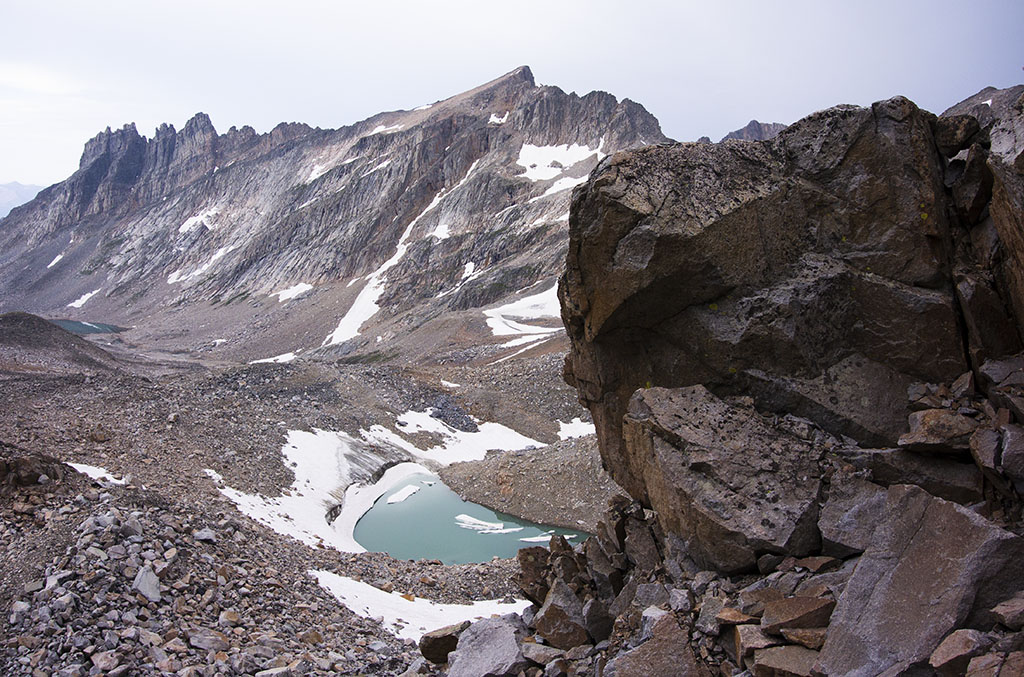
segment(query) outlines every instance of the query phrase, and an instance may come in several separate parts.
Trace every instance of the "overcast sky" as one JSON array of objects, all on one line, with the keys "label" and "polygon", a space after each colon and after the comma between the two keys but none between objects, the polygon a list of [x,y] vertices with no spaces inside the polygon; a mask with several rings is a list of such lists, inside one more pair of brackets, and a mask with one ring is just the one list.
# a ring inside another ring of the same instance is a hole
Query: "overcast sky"
[{"label": "overcast sky", "polygon": [[1024,82],[1024,0],[728,2],[574,0],[330,2],[296,0],[71,2],[0,0],[0,180],[47,185],[64,179],[76,169],[84,142],[104,128],[134,122],[146,137],[163,121],[180,128],[197,110],[208,113],[219,132],[249,123],[262,133],[283,120],[337,128],[384,110],[407,109],[464,91],[524,64],[532,68],[538,82],[582,94],[598,88],[640,102],[660,120],[665,134],[678,140],[716,139],[754,119],[790,123],[811,112],[838,103],[865,104],[902,93],[935,113],[989,85],[1005,87]]}]

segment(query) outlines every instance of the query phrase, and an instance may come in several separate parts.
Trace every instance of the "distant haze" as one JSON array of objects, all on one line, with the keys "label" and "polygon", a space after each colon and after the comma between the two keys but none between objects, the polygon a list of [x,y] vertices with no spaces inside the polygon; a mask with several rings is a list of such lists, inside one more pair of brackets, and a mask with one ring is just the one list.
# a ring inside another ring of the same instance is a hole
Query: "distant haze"
[{"label": "distant haze", "polygon": [[866,104],[901,93],[935,113],[989,85],[1004,88],[1024,81],[1024,4],[1018,0],[931,1],[839,3],[803,0],[782,5],[748,2],[710,3],[591,0],[494,2],[467,1],[366,3],[245,1],[142,3],[121,0],[104,2],[5,3],[0,29],[0,183],[14,181],[45,185],[62,180],[76,169],[84,142],[106,127],[132,122],[148,137],[162,121],[181,127],[197,110],[208,113],[219,131],[248,123],[263,133],[284,120],[324,127],[341,127],[383,110],[408,109],[469,89],[524,64],[531,66],[538,81],[581,93],[599,89],[640,102],[661,121],[665,134],[678,140],[717,139],[751,121],[790,123],[811,112],[839,103]]},{"label": "distant haze", "polygon": [[40,190],[42,186],[30,185],[24,185],[16,183],[0,184],[0,219],[8,214],[12,208],[30,201]]}]

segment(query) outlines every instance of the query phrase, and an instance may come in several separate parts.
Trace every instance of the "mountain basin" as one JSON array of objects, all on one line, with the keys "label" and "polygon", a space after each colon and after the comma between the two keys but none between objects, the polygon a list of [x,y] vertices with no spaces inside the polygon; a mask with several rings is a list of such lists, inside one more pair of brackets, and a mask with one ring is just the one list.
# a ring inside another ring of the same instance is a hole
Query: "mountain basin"
[{"label": "mountain basin", "polygon": [[581,531],[564,529],[525,521],[464,500],[440,481],[436,475],[416,474],[406,478],[381,496],[355,525],[354,539],[369,551],[385,552],[398,559],[436,559],[446,564],[457,564],[487,562],[495,556],[503,558],[514,557],[520,548],[538,545],[547,545],[552,534],[561,534],[572,544],[580,542],[589,535]]},{"label": "mountain basin", "polygon": [[126,330],[124,328],[104,323],[96,323],[63,319],[54,319],[49,321],[57,325],[66,330],[79,335],[99,333],[118,333]]}]

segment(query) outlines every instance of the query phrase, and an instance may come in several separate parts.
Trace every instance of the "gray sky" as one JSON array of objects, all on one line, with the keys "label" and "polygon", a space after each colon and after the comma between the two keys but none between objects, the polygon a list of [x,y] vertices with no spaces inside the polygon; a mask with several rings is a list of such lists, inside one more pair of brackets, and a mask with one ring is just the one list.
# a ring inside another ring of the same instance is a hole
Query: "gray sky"
[{"label": "gray sky", "polygon": [[531,0],[381,2],[243,1],[108,2],[0,0],[0,183],[15,181],[47,185],[64,179],[76,169],[84,142],[104,128],[134,122],[146,137],[163,121],[180,128],[197,110],[209,113],[218,131],[248,123],[263,133],[284,120],[338,128],[384,110],[411,108],[464,91],[524,64],[531,66],[538,82],[581,93],[599,89],[640,102],[660,120],[665,134],[681,141],[707,135],[716,140],[752,119],[790,123],[811,112],[839,103],[866,104],[901,93],[935,113],[989,85],[1005,87],[1024,82],[1024,4],[1021,0],[732,2]]}]

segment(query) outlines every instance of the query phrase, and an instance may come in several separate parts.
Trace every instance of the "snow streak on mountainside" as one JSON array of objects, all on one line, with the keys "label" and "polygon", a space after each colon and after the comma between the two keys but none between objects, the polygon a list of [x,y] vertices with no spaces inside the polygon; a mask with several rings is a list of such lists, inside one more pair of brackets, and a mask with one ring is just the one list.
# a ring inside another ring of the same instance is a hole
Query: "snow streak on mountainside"
[{"label": "snow streak on mountainside", "polygon": [[478,88],[415,110],[384,113],[336,131],[284,123],[263,136],[246,127],[218,135],[207,116],[199,113],[179,131],[165,124],[151,140],[139,135],[133,125],[100,134],[86,144],[79,171],[0,221],[0,311],[19,309],[92,318],[137,327],[137,336],[172,343],[178,348],[240,351],[248,359],[322,349],[345,352],[381,347],[446,312],[463,311],[515,299],[514,292],[555,278],[564,262],[570,189],[582,182],[600,159],[618,150],[666,141],[655,119],[638,104],[598,91],[582,97],[535,84],[530,70],[525,66]]}]

